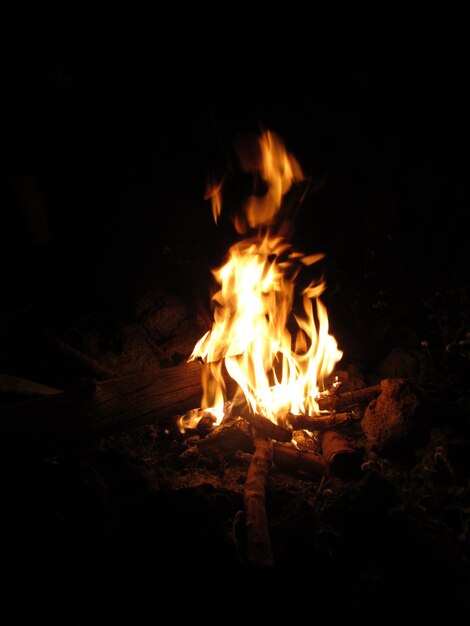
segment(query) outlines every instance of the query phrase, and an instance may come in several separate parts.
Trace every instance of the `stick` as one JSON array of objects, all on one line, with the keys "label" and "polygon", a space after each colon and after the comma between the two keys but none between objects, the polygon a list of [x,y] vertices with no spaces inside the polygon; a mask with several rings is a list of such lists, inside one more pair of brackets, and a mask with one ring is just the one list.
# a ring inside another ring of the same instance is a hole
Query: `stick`
[{"label": "stick", "polygon": [[335,413],[323,416],[309,416],[289,414],[287,418],[288,423],[292,426],[294,430],[304,429],[312,431],[328,429],[342,424],[351,422],[358,416],[353,412],[345,412],[341,413]]},{"label": "stick", "polygon": [[111,370],[102,365],[95,360],[89,357],[78,350],[72,347],[64,341],[56,338],[49,334],[47,336],[48,341],[59,351],[70,360],[86,369],[91,373],[99,380],[105,380],[117,378],[117,375]]},{"label": "stick", "polygon": [[372,386],[338,395],[324,396],[319,398],[318,402],[320,409],[333,410],[342,410],[354,404],[367,404],[381,393],[382,389],[381,384]]},{"label": "stick", "polygon": [[245,503],[247,542],[247,561],[250,565],[258,567],[269,567],[274,565],[274,561],[272,551],[265,505],[265,487],[266,479],[271,467],[273,452],[272,440],[260,434],[254,428],[253,433],[253,439],[255,447],[255,452],[247,474],[244,499]]}]

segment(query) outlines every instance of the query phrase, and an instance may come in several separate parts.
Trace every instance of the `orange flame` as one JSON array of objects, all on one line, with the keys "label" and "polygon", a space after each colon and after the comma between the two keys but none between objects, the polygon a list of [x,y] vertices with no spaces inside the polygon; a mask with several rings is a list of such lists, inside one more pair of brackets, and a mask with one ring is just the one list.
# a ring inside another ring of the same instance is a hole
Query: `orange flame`
[{"label": "orange flame", "polygon": [[[202,381],[203,391],[202,408],[212,408],[219,423],[223,414],[226,391],[221,369],[224,365],[231,378],[235,380],[252,410],[274,421],[281,421],[288,412],[311,415],[318,413],[317,399],[321,379],[330,374],[342,355],[333,336],[329,334],[327,310],[319,298],[325,289],[325,282],[312,283],[302,291],[303,314],[292,315],[295,293],[295,281],[302,267],[316,262],[323,258],[322,254],[307,256],[294,250],[284,238],[271,232],[279,217],[283,199],[294,183],[303,180],[302,170],[296,159],[286,151],[280,137],[267,130],[258,140],[258,157],[241,155],[241,163],[244,168],[261,177],[267,188],[264,196],[250,196],[244,210],[246,224],[259,230],[256,235],[242,240],[231,247],[225,264],[212,272],[220,288],[212,298],[215,305],[213,327],[196,344],[190,359],[202,358],[207,364]],[[212,200],[213,212],[216,222],[222,207],[222,183],[212,185],[206,196]],[[243,220],[238,219],[235,224],[239,233],[243,231]],[[288,329],[292,322],[296,326],[294,339]]]}]

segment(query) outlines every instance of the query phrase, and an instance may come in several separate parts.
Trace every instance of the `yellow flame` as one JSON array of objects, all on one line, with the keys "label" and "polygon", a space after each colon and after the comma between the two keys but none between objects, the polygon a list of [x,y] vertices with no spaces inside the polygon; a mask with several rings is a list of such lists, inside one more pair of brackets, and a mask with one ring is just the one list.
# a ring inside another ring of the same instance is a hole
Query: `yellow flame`
[{"label": "yellow flame", "polygon": [[[203,392],[202,407],[211,407],[217,416],[223,415],[225,388],[222,371],[223,364],[231,378],[235,380],[252,410],[274,421],[281,421],[288,412],[299,414],[318,414],[317,399],[322,378],[330,374],[342,355],[333,336],[329,334],[327,310],[319,298],[325,289],[325,282],[312,283],[301,292],[303,314],[292,315],[295,296],[295,282],[302,266],[310,265],[324,258],[322,254],[306,256],[293,248],[284,238],[273,233],[272,229],[280,215],[283,198],[295,182],[303,179],[302,171],[296,159],[286,151],[280,137],[267,130],[258,140],[258,160],[254,161],[252,153],[245,160],[241,158],[242,165],[262,178],[267,189],[263,196],[251,196],[245,208],[246,223],[252,228],[258,228],[258,233],[235,244],[229,249],[227,263],[212,272],[220,288],[212,298],[215,306],[213,327],[196,344],[190,359],[202,358],[207,364],[202,380]],[[219,219],[221,206],[221,184],[212,186],[205,197],[212,199],[214,219]],[[288,324],[296,326],[294,338],[288,328]],[[236,226],[240,233],[242,221],[237,219]]]},{"label": "yellow flame", "polygon": [[216,182],[209,181],[204,198],[206,200],[210,199],[211,203],[212,211],[215,223],[217,224],[219,218],[221,213],[222,207],[222,199],[221,192],[224,181]]}]

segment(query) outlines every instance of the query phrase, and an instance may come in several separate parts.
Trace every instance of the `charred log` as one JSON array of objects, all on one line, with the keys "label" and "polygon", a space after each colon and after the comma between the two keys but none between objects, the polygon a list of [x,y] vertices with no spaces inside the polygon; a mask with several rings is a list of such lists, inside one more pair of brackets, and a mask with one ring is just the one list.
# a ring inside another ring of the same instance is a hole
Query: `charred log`
[{"label": "charred log", "polygon": [[290,442],[292,438],[292,432],[293,431],[276,424],[265,417],[258,414],[253,413],[247,409],[241,412],[242,417],[254,427],[260,434],[280,442]]}]

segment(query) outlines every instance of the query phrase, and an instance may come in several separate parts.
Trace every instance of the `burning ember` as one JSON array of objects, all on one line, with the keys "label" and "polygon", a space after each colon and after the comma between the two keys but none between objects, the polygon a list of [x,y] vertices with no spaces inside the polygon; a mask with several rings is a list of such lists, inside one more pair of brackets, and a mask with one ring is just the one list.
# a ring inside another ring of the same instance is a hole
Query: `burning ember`
[{"label": "burning ember", "polygon": [[[207,364],[202,381],[203,389],[202,408],[214,416],[218,425],[226,412],[236,406],[248,406],[251,413],[266,418],[279,425],[285,425],[289,414],[304,416],[320,415],[318,397],[325,376],[329,375],[343,355],[329,331],[327,311],[320,298],[326,287],[323,279],[312,281],[304,289],[298,290],[297,280],[302,269],[321,260],[324,254],[305,255],[295,250],[286,239],[285,198],[293,186],[305,179],[301,168],[294,156],[287,151],[281,139],[273,132],[265,131],[250,149],[238,154],[242,168],[251,173],[256,184],[260,182],[265,186],[265,194],[250,195],[242,211],[234,219],[235,230],[248,236],[230,247],[226,263],[212,272],[219,287],[212,299],[215,305],[213,327],[196,344],[189,360],[201,359]],[[209,187],[206,197],[211,199],[213,215],[216,223],[221,213],[223,182]],[[235,395],[227,406],[223,367],[237,385]],[[194,425],[194,417],[186,416],[181,425]],[[295,312],[301,299],[301,312]]]}]

